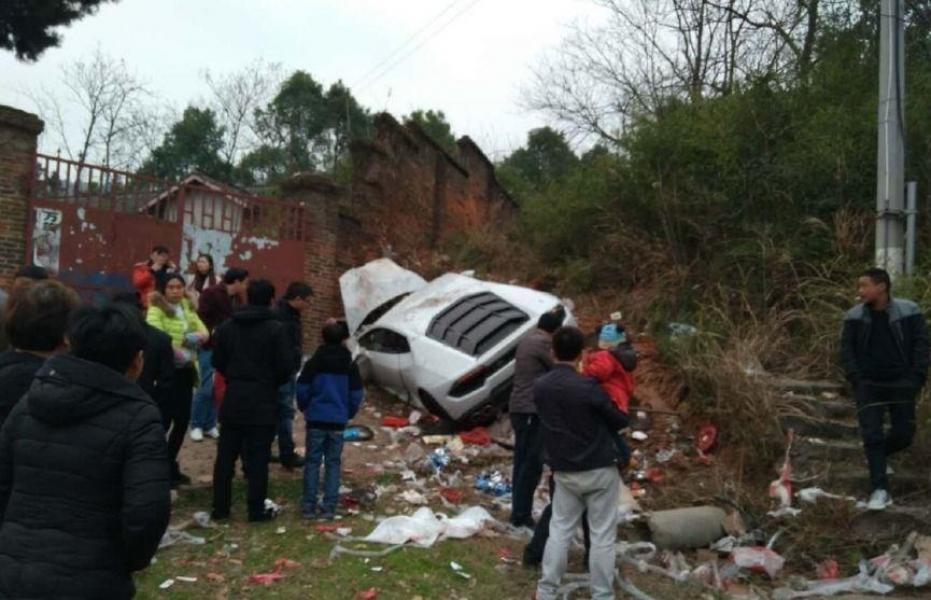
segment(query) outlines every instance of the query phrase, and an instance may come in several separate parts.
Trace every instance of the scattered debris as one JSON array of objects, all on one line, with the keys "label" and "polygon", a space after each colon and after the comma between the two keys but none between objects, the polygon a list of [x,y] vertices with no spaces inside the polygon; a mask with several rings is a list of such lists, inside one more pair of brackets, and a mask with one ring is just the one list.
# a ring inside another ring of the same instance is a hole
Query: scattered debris
[{"label": "scattered debris", "polygon": [[179,544],[202,545],[206,543],[205,538],[191,535],[185,531],[174,529],[169,529],[165,531],[159,545],[159,549],[165,548]]},{"label": "scattered debris", "polygon": [[284,577],[280,572],[273,572],[271,573],[262,573],[250,575],[247,581],[249,585],[271,585]]},{"label": "scattered debris", "polygon": [[773,550],[767,547],[755,546],[757,547],[739,547],[734,549],[731,556],[732,560],[738,567],[748,569],[754,572],[767,574],[772,580],[776,577],[785,565],[785,559]]},{"label": "scattered debris", "polygon": [[427,499],[420,493],[411,489],[406,490],[400,495],[401,499],[410,504],[417,505],[427,505]]},{"label": "scattered debris", "polygon": [[177,576],[174,580],[186,583],[195,583],[199,580],[198,579],[197,577],[187,576]]},{"label": "scattered debris", "polygon": [[716,427],[711,424],[704,424],[699,429],[695,444],[700,456],[708,453],[716,447],[718,439],[718,432]]},{"label": "scattered debris", "polygon": [[483,473],[475,477],[474,487],[478,490],[499,497],[507,496],[511,494],[511,484],[500,471],[495,471],[488,473]]},{"label": "scattered debris", "polygon": [[476,427],[476,428],[460,433],[459,438],[463,443],[481,446],[486,446],[492,443],[492,439],[487,430],[483,427]]},{"label": "scattered debris", "polygon": [[401,428],[406,427],[410,424],[408,418],[399,416],[387,415],[382,418],[381,426],[391,428]]},{"label": "scattered debris", "polygon": [[431,547],[437,540],[449,538],[462,539],[474,536],[487,525],[495,522],[494,518],[482,507],[470,507],[453,518],[447,518],[443,515],[437,515],[429,507],[422,507],[410,516],[397,516],[388,518],[381,522],[372,533],[365,537],[362,541],[395,545],[405,544],[409,542],[422,547]]},{"label": "scattered debris", "polygon": [[166,590],[173,586],[175,582],[174,579],[166,579],[166,580],[162,582],[159,586],[160,589],[165,590]]},{"label": "scattered debris", "polygon": [[824,560],[817,565],[816,570],[816,575],[818,579],[825,580],[834,580],[840,578],[840,568],[838,563],[834,558],[830,558]]},{"label": "scattered debris", "polygon": [[377,597],[377,589],[373,587],[366,590],[361,591],[356,594],[355,600],[375,600]]},{"label": "scattered debris", "polygon": [[648,434],[642,431],[634,431],[630,433],[630,437],[634,440],[640,442],[646,441],[649,437]]},{"label": "scattered debris", "polygon": [[343,440],[349,442],[359,442],[368,441],[374,438],[374,433],[371,428],[363,425],[352,425],[345,428],[343,432]]}]

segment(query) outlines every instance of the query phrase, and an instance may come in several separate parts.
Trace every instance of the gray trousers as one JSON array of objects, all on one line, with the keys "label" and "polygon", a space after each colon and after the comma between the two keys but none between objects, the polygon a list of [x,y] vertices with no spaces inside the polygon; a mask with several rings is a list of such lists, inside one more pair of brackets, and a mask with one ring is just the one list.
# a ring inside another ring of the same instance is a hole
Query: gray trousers
[{"label": "gray trousers", "polygon": [[619,473],[614,465],[605,468],[580,472],[556,472],[555,477],[555,491],[552,503],[552,519],[550,523],[550,535],[546,545],[542,566],[542,575],[537,588],[537,600],[555,600],[562,579],[566,572],[569,548],[573,536],[580,524],[583,514],[587,509],[591,538],[589,565],[592,600],[606,600],[615,598],[613,586],[616,559],[617,515],[619,487]]}]

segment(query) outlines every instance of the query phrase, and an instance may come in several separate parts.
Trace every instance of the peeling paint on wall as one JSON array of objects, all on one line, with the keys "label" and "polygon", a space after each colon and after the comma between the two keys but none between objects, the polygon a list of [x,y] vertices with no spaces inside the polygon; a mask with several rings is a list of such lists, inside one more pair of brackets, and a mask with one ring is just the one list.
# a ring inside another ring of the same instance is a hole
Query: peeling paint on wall
[{"label": "peeling paint on wall", "polygon": [[268,248],[278,247],[280,241],[262,237],[256,237],[252,237],[244,238],[240,243],[252,245],[258,250],[264,250]]},{"label": "peeling paint on wall", "polygon": [[184,270],[193,263],[199,253],[209,254],[215,260],[215,271],[221,275],[227,268],[226,260],[232,253],[234,234],[217,230],[198,227],[186,223],[183,227],[183,235],[181,256],[179,266]]}]

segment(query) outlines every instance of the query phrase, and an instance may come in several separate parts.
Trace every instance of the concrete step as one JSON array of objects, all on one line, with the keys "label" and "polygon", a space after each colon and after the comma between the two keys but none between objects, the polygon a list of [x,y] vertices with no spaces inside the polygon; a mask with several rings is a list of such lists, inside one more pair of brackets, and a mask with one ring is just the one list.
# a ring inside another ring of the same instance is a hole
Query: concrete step
[{"label": "concrete step", "polygon": [[780,419],[781,425],[784,431],[793,430],[799,435],[825,439],[847,439],[855,441],[860,439],[859,429],[856,422],[831,419],[806,417],[801,415],[788,415]]},{"label": "concrete step", "polygon": [[834,381],[816,380],[812,381],[796,379],[787,377],[772,377],[767,380],[770,386],[789,392],[818,395],[824,393],[833,394],[838,396],[842,396],[846,395],[846,387],[844,383]]},{"label": "concrete step", "polygon": [[818,396],[790,393],[785,394],[784,398],[801,411],[812,416],[824,418],[843,420],[856,420],[857,410],[853,402],[845,398],[832,400]]}]

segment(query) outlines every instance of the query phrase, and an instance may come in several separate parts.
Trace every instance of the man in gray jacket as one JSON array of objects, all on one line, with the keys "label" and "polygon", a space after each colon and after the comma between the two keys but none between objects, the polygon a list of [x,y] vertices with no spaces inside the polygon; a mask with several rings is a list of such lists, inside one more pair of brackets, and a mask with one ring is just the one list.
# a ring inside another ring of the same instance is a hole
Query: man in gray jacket
[{"label": "man in gray jacket", "polygon": [[565,312],[547,312],[540,317],[536,329],[520,342],[516,351],[514,383],[509,405],[510,418],[515,434],[514,462],[512,476],[512,510],[510,521],[516,527],[534,527],[532,515],[533,496],[542,474],[543,466],[540,427],[533,395],[533,384],[541,376],[549,371],[553,365],[551,342],[552,333],[560,327],[565,317]]}]

